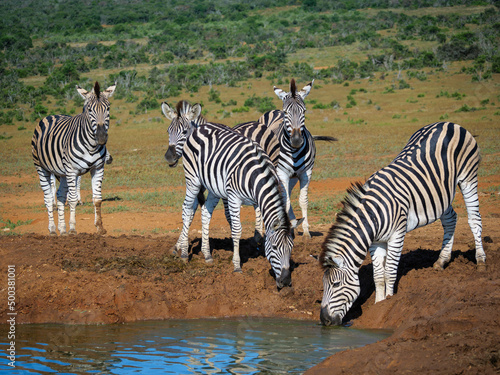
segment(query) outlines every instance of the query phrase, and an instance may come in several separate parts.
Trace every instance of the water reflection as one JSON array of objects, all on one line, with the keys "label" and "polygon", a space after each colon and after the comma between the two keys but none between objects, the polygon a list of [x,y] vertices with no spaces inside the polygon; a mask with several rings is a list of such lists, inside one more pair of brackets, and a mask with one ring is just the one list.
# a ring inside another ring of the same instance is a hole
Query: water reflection
[{"label": "water reflection", "polygon": [[[248,374],[267,373],[280,374],[301,373],[337,351],[366,345],[386,337],[390,333],[378,331],[365,331],[343,328],[329,329],[311,322],[276,319],[247,318],[220,320],[179,320],[135,323],[119,325],[18,325],[16,344],[16,369],[12,374],[41,373],[73,373],[134,374],[138,373],[187,374]],[[8,368],[6,355],[0,357],[0,368]],[[0,336],[6,337],[8,327],[0,326]],[[0,341],[0,349],[6,354],[7,345]]]}]

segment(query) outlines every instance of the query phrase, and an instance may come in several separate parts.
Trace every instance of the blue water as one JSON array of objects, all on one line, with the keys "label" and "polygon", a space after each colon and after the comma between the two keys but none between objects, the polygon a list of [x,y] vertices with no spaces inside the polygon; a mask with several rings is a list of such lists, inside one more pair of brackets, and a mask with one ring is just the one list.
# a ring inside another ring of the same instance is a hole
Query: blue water
[{"label": "blue water", "polygon": [[11,370],[8,364],[7,326],[0,326],[0,353],[0,371],[8,370],[12,374],[47,374],[51,373],[70,374],[273,374],[300,374],[337,351],[363,346],[387,337],[390,332],[358,330],[350,328],[325,328],[313,322],[279,319],[243,318],[239,319],[195,320],[173,320],[110,325],[17,325],[16,330],[16,368]]}]

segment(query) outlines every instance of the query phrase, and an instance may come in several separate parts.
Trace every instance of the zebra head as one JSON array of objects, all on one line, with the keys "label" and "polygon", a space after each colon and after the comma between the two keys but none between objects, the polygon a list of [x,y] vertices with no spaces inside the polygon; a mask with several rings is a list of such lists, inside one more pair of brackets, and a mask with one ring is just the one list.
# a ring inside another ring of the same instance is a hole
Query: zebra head
[{"label": "zebra head", "polygon": [[303,129],[305,126],[305,115],[306,109],[304,101],[305,98],[309,93],[312,87],[314,80],[307,85],[300,91],[297,92],[296,82],[293,78],[290,83],[290,92],[285,92],[275,86],[274,91],[279,98],[283,101],[284,125],[290,139],[291,145],[294,148],[300,148],[304,142]]},{"label": "zebra head", "polygon": [[324,289],[320,315],[321,323],[326,326],[333,325],[340,325],[345,315],[359,295],[360,291],[360,285],[358,273],[344,266],[344,259],[340,257],[335,257],[324,250],[320,257],[320,261],[324,269],[323,284]]},{"label": "zebra head", "polygon": [[77,85],[76,88],[79,93],[85,101],[83,113],[85,113],[90,123],[95,138],[98,145],[102,145],[106,144],[108,137],[110,103],[108,99],[113,95],[116,88],[116,83],[108,88],[104,91],[101,91],[98,83],[96,80],[93,90],[89,92]]},{"label": "zebra head", "polygon": [[276,220],[273,226],[266,231],[265,250],[265,254],[271,265],[278,289],[281,289],[292,284],[290,263],[291,255],[294,243],[294,228],[301,223],[303,219],[299,220],[297,224],[292,227],[288,219],[283,222],[279,220]]},{"label": "zebra head", "polygon": [[171,120],[171,124],[168,128],[169,140],[169,146],[167,152],[165,153],[165,157],[170,167],[175,167],[183,154],[183,148],[187,139],[197,125],[200,117],[202,108],[200,104],[196,104],[192,106],[187,101],[181,100],[174,109],[165,102],[162,103],[162,111],[167,119]]}]

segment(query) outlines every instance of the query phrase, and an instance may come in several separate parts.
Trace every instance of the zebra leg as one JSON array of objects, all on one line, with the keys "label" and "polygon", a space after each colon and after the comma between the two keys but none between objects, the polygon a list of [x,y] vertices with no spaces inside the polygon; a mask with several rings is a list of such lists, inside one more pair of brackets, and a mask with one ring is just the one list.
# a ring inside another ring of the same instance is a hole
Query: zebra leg
[{"label": "zebra leg", "polygon": [[263,223],[261,211],[259,207],[258,206],[254,206],[256,219],[255,224],[254,236],[254,240],[258,245],[262,240],[264,235],[263,228]]},{"label": "zebra leg", "polygon": [[65,210],[65,205],[67,200],[68,192],[68,186],[66,177],[60,177],[60,181],[59,188],[57,191],[57,199],[58,221],[58,228],[60,235],[66,235]]},{"label": "zebra leg", "polygon": [[[69,228],[69,234],[77,234],[76,229],[76,217],[77,195],[77,182],[78,176],[74,175],[67,175],[66,178],[68,192],[67,195],[67,202],[69,206],[70,210]],[[59,200],[58,203],[59,205]]]},{"label": "zebra leg", "polygon": [[468,216],[468,222],[474,237],[475,241],[476,257],[477,267],[479,271],[483,271],[487,268],[485,262],[486,258],[481,237],[482,233],[482,222],[479,210],[479,203],[477,191],[477,175],[470,181],[459,182],[466,207]]},{"label": "zebra leg", "polygon": [[444,233],[442,246],[438,260],[434,263],[433,268],[437,270],[443,270],[445,265],[450,261],[451,257],[451,253],[453,245],[454,240],[454,236],[457,220],[457,215],[451,205],[443,214],[441,218],[441,222],[443,227]]},{"label": "zebra leg", "polygon": [[241,272],[241,264],[239,250],[239,244],[241,236],[242,228],[240,220],[240,213],[242,201],[234,197],[228,200],[228,204],[231,217],[231,231],[233,242],[233,258],[234,272]]},{"label": "zebra leg", "polygon": [[222,199],[224,207],[224,213],[227,221],[230,227],[231,227],[231,217],[230,213],[227,199]]},{"label": "zebra leg", "polygon": [[39,175],[40,182],[44,195],[44,202],[47,209],[49,222],[48,229],[50,235],[55,236],[57,235],[56,230],[56,225],[55,227],[53,212],[55,203],[54,200],[55,196],[52,190],[52,177],[53,175],[49,172],[37,166],[37,171]]},{"label": "zebra leg", "polygon": [[202,243],[201,250],[204,256],[207,263],[212,263],[213,259],[210,252],[209,231],[209,227],[211,219],[213,212],[219,201],[219,198],[209,193],[207,199],[205,203],[201,208],[202,230]]},{"label": "zebra leg", "polygon": [[[107,231],[103,228],[101,210],[102,198],[101,191],[104,172],[104,167],[97,169],[91,169],[91,176],[93,196],[93,200],[95,212],[95,225],[97,228],[97,233],[100,235],[104,235]],[[75,195],[75,207],[76,205],[76,193]],[[76,191],[76,185],[75,187],[75,193]],[[71,195],[71,189],[70,191],[70,197]]]},{"label": "zebra leg", "polygon": [[53,208],[56,209],[57,209],[57,193],[56,182],[56,178],[54,174],[51,174],[51,189],[53,197]]},{"label": "zebra leg", "polygon": [[385,268],[385,282],[386,286],[385,291],[385,297],[394,295],[394,285],[396,281],[397,277],[397,272],[405,237],[406,231],[406,221],[400,226],[404,229],[401,229],[392,235],[387,244],[387,254]]},{"label": "zebra leg", "polygon": [[287,184],[283,183],[283,185],[289,187],[287,188],[289,189],[285,190],[286,194],[286,201],[287,203],[286,207],[291,225],[295,227],[296,225],[296,217],[293,211],[293,210],[290,197],[293,190],[298,181],[299,180],[295,177],[291,177],[293,178],[289,179]]},{"label": "zebra leg", "polygon": [[375,283],[376,296],[375,303],[379,302],[385,299],[386,294],[385,268],[387,252],[387,243],[373,243],[369,250],[372,259],[374,283]]},{"label": "zebra leg", "polygon": [[309,170],[305,173],[301,174],[299,178],[300,182],[300,188],[299,203],[301,208],[303,219],[302,227],[303,229],[303,236],[306,238],[311,238],[309,231],[309,226],[307,214],[308,208],[308,189],[312,174],[312,170]]},{"label": "zebra leg", "polygon": [[288,174],[277,168],[277,173],[280,180],[282,184],[282,191],[283,199],[286,205],[286,210],[288,214],[289,219],[291,222],[292,226],[296,226],[294,224],[295,216],[292,209],[290,199],[290,194],[292,190],[294,185],[295,185],[297,181],[296,177],[290,180]]},{"label": "zebra leg", "polygon": [[77,205],[83,205],[83,203],[81,199],[81,182],[82,176],[78,176],[77,178],[76,185],[77,203]]},{"label": "zebra leg", "polygon": [[181,259],[181,260],[187,262],[188,260],[189,244],[188,240],[189,228],[192,222],[196,210],[198,205],[197,195],[199,191],[195,191],[188,188],[186,190],[186,196],[182,208],[182,215],[183,225],[181,233],[177,242],[172,251],[173,255],[178,255],[179,250]]}]

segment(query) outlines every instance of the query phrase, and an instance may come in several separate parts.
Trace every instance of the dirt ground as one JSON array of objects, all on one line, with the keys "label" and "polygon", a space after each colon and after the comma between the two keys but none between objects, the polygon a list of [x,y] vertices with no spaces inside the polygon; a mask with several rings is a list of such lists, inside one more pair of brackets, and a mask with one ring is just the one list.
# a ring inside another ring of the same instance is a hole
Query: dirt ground
[{"label": "dirt ground", "polygon": [[[322,294],[322,273],[316,258],[331,224],[316,224],[318,217],[310,216],[313,239],[304,241],[299,232],[293,253],[294,269],[292,275],[293,286],[279,291],[269,271],[270,265],[251,239],[253,210],[243,210],[247,222],[241,244],[242,274],[233,274],[230,232],[222,211],[216,212],[211,228],[211,243],[214,259],[213,265],[205,265],[200,250],[200,221],[197,213],[190,233],[191,259],[186,265],[170,254],[179,233],[136,235],[142,229],[148,234],[152,228],[180,228],[181,212],[130,213],[118,212],[102,217],[109,234],[99,237],[94,234],[93,215],[77,214],[77,236],[48,237],[46,212],[36,212],[28,207],[43,200],[41,191],[20,196],[7,194],[0,198],[3,217],[13,221],[32,219],[30,224],[16,228],[17,236],[0,236],[0,256],[3,271],[0,275],[0,293],[6,302],[7,266],[14,265],[16,270],[16,307],[18,323],[116,323],[154,319],[249,316],[282,317],[318,321]],[[362,294],[344,321],[356,328],[381,328],[394,330],[393,336],[362,348],[337,353],[310,370],[306,374],[399,374],[408,373],[431,374],[491,374],[500,372],[500,209],[498,192],[480,193],[480,208],[483,219],[483,236],[487,259],[487,272],[476,272],[473,239],[460,198],[456,202],[459,216],[452,261],[443,272],[431,268],[441,246],[442,229],[438,222],[410,233],[406,236],[395,296],[375,305],[371,263],[368,257],[360,271]],[[344,191],[350,182],[342,179],[311,184],[311,198]],[[499,184],[499,178],[491,177],[480,182],[480,188]],[[7,303],[1,303],[0,315],[6,317]],[[121,233],[114,232],[111,228],[120,228]]]}]

